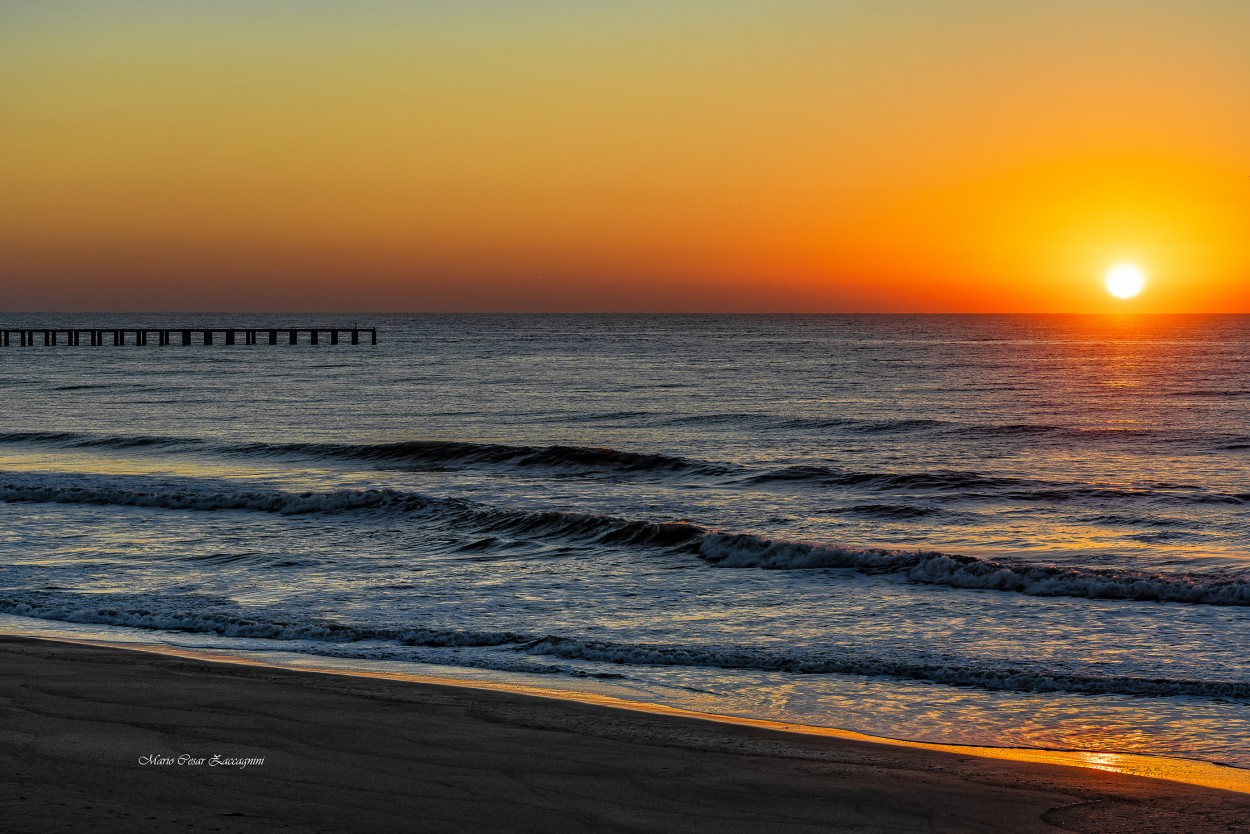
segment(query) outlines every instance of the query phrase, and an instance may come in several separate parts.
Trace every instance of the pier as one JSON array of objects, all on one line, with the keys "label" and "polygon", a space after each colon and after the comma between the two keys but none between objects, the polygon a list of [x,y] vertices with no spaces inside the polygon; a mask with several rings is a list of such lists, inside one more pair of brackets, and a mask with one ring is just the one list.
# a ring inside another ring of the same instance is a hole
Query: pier
[{"label": "pier", "polygon": [[323,337],[332,346],[344,341],[356,346],[364,340],[373,345],[378,344],[377,329],[353,327],[209,328],[200,327],[159,328],[148,327],[104,328],[78,327],[42,328],[0,328],[0,346],[90,346],[94,347],[131,345],[190,346],[281,344],[292,345],[303,344],[320,345]]}]

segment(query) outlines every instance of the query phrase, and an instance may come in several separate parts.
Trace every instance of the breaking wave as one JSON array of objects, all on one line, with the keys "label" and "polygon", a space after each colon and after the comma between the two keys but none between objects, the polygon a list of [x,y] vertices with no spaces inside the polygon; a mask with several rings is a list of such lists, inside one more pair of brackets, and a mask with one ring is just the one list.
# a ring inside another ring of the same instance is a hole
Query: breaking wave
[{"label": "breaking wave", "polygon": [[1042,596],[1059,596],[1233,606],[1250,606],[1250,574],[1153,573],[1130,569],[1068,567],[1013,561],[995,561],[957,554],[849,548],[834,545],[769,539],[758,535],[717,532],[683,521],[653,522],[592,513],[521,510],[391,489],[337,490],[316,493],[205,487],[197,480],[158,480],[141,477],[107,480],[34,475],[0,480],[0,501],[126,506],[183,511],[248,511],[285,515],[370,513],[402,516],[478,539],[472,546],[491,549],[490,535],[497,534],[607,545],[678,549],[693,552],[709,564],[723,568],[802,569],[848,569],[867,574],[897,574],[914,583]]},{"label": "breaking wave", "polygon": [[1051,565],[993,561],[957,554],[846,548],[820,544],[769,540],[755,535],[706,533],[699,543],[699,555],[720,567],[780,569],[784,570],[826,568],[850,569],[867,574],[901,574],[913,582],[957,588],[1015,592],[1033,596],[1059,596],[1235,606],[1250,605],[1250,574],[1229,575],[1152,573],[1126,569],[1063,567]]},{"label": "breaking wave", "polygon": [[400,515],[461,530],[566,539],[603,544],[673,546],[690,543],[704,533],[702,529],[684,522],[651,522],[588,513],[507,509],[456,499],[431,497],[418,493],[389,489],[342,490],[294,492],[279,490],[245,490],[226,487],[206,488],[194,480],[158,480],[139,477],[116,479],[114,484],[83,478],[76,482],[57,477],[28,476],[0,482],[0,501],[15,503],[45,503],[124,506],[183,511],[245,511],[287,515],[360,513]]},{"label": "breaking wave", "polygon": [[[657,666],[705,667],[800,674],[836,674],[904,679],[991,690],[1151,696],[1191,696],[1250,699],[1250,682],[1075,673],[1028,663],[1003,664],[987,661],[916,658],[910,659],[839,649],[790,650],[734,646],[633,643],[556,635],[533,635],[504,630],[479,631],[432,627],[382,628],[329,621],[243,615],[228,602],[194,595],[150,598],[38,591],[0,594],[0,613],[70,623],[100,625],[299,643],[283,649],[340,657],[404,657],[401,648],[472,650],[443,656],[427,653],[407,659],[516,671],[543,671],[587,675],[585,670],[517,665],[517,655],[624,667]],[[596,677],[615,676],[591,672]]]}]

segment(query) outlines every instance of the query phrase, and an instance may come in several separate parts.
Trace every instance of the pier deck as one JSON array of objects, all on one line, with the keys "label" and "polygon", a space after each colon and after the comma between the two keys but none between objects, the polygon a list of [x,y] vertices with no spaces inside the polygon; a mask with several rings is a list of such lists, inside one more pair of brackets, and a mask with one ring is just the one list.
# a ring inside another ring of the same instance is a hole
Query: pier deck
[{"label": "pier deck", "polygon": [[304,343],[318,346],[324,334],[331,345],[339,345],[341,336],[355,346],[365,337],[372,346],[378,344],[377,328],[343,327],[289,327],[267,328],[229,327],[179,327],[175,328],[151,327],[100,328],[96,327],[40,327],[36,328],[0,328],[0,346],[56,346],[60,344],[71,346],[121,346],[128,345],[145,346],[153,343],[160,346],[190,345],[211,346],[220,343],[226,345],[288,344],[293,345]]}]

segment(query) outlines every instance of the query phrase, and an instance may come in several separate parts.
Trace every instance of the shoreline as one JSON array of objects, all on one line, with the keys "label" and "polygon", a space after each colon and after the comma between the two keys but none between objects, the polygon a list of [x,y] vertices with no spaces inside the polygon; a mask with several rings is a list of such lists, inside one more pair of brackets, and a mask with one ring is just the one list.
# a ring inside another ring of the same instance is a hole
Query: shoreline
[{"label": "shoreline", "polygon": [[[232,831],[669,831],[1055,831],[1239,831],[1250,817],[1247,793],[1109,771],[1107,762],[1078,762],[1017,756],[1022,751],[898,742],[846,732],[700,714],[589,695],[581,699],[487,683],[428,679],[345,670],[295,670],[226,655],[186,657],[179,650],[105,646],[88,642],[0,635],[0,763],[11,776],[0,797],[4,817],[13,832],[66,831],[88,823],[98,831],[165,831],[176,820],[180,829]],[[140,757],[212,756],[265,761],[245,767],[140,763]],[[1242,776],[1250,771],[1201,763]]]},{"label": "shoreline", "polygon": [[223,650],[200,650],[155,643],[133,643],[103,639],[7,635],[0,631],[0,641],[8,636],[155,654],[210,663],[221,663],[310,674],[325,674],[499,692],[578,703],[623,710],[867,743],[911,748],[1008,761],[1049,764],[1085,768],[1250,794],[1250,769],[1192,758],[1119,752],[984,745],[966,745],[888,737],[839,728],[704,712],[580,690],[562,689],[438,675],[370,670],[333,665],[333,658],[304,657],[326,662],[288,666]]}]

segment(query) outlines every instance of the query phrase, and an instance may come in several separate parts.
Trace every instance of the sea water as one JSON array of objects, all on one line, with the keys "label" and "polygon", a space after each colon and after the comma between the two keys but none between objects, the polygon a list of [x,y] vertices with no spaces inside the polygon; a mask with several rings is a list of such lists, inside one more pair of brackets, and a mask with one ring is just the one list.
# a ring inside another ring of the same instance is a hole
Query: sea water
[{"label": "sea water", "polygon": [[587,689],[638,701],[926,741],[1169,754],[1250,766],[1250,317],[928,316],[107,316],[6,314],[0,327],[378,326],[379,345],[133,346],[0,347],[0,629],[11,632],[151,642],[259,656],[493,679],[555,689]]}]

